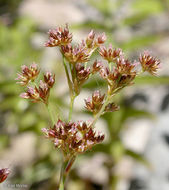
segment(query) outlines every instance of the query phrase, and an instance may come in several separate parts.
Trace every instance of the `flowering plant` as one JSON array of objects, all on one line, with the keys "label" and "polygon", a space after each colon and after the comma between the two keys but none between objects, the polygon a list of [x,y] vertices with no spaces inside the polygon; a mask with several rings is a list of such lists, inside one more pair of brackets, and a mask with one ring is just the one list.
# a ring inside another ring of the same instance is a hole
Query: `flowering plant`
[{"label": "flowering plant", "polygon": [[[63,64],[67,79],[69,90],[70,98],[69,115],[66,121],[59,120],[55,121],[50,109],[49,100],[50,92],[54,85],[55,81],[55,74],[47,72],[43,75],[43,79],[37,83],[40,70],[37,64],[33,63],[30,67],[26,66],[22,66],[21,72],[18,75],[18,83],[22,86],[26,86],[26,91],[20,95],[22,98],[29,99],[36,103],[41,101],[47,108],[52,121],[52,126],[49,128],[43,128],[42,130],[46,138],[52,141],[55,147],[61,150],[63,157],[63,161],[60,175],[59,190],[63,190],[65,186],[65,182],[72,166],[78,154],[84,153],[85,151],[89,150],[95,145],[102,142],[104,139],[104,134],[97,132],[95,126],[97,121],[104,113],[117,111],[119,107],[113,100],[114,96],[126,87],[134,84],[134,80],[136,76],[146,71],[151,74],[155,75],[159,67],[160,61],[152,56],[147,52],[141,54],[138,61],[132,62],[125,58],[125,56],[121,49],[113,49],[111,44],[107,49],[103,44],[106,42],[106,34],[96,35],[93,30],[88,34],[87,38],[76,45],[71,44],[73,36],[69,31],[68,24],[65,28],[59,27],[54,30],[49,30],[49,39],[45,44],[46,47],[58,47],[63,57]],[[72,121],[73,108],[75,99],[80,93],[84,83],[97,73],[106,82],[107,90],[103,95],[99,90],[93,92],[92,97],[85,99],[85,108],[89,111],[93,113],[93,117],[92,121]],[[93,64],[89,65],[93,52],[99,53],[102,59],[103,60],[95,60]]]}]

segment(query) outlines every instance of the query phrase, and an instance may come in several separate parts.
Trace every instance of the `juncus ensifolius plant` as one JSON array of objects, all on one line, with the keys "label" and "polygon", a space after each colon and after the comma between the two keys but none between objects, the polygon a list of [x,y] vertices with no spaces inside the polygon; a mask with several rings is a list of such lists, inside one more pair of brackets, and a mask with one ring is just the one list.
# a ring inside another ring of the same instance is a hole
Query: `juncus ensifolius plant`
[{"label": "juncus ensifolius plant", "polygon": [[[52,127],[44,128],[42,130],[46,138],[50,140],[56,148],[60,149],[63,156],[63,161],[60,175],[59,186],[59,190],[63,190],[65,186],[65,182],[69,172],[77,156],[91,149],[95,145],[102,142],[104,139],[104,134],[96,130],[96,122],[104,113],[118,111],[119,107],[114,101],[114,96],[126,87],[134,84],[134,79],[140,74],[146,71],[153,75],[156,75],[160,62],[157,58],[153,57],[149,52],[143,52],[138,59],[138,61],[131,61],[126,58],[123,51],[119,48],[113,48],[111,44],[107,47],[103,45],[106,41],[106,37],[105,33],[97,35],[93,30],[89,33],[87,37],[78,44],[72,43],[73,39],[72,33],[70,33],[68,25],[67,24],[64,28],[60,27],[49,31],[49,39],[45,44],[46,47],[58,47],[63,58],[63,64],[65,71],[69,89],[70,99],[69,114],[66,120],[64,121],[58,118],[57,122],[54,120],[49,107],[49,100],[50,92],[54,85],[55,81],[55,73],[46,72],[41,80],[37,79],[40,72],[38,65],[34,63],[29,66],[22,66],[21,71],[18,75],[17,79],[19,84],[26,87],[25,92],[20,95],[22,98],[29,99],[33,102],[36,103],[40,102],[46,105],[49,111],[53,125]],[[85,108],[93,114],[93,119],[88,121],[72,121],[72,117],[74,101],[81,91],[84,83],[97,73],[105,82],[107,89],[104,93],[99,89],[93,92],[92,95],[84,100]],[[95,60],[92,65],[88,63],[91,62],[91,57],[94,52],[100,56],[100,60]]]}]

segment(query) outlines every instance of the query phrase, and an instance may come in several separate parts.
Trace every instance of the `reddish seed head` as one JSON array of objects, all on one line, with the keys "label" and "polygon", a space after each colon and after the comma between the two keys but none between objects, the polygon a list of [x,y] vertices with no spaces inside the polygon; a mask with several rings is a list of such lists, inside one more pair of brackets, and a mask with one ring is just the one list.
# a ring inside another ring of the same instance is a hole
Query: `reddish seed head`
[{"label": "reddish seed head", "polygon": [[94,115],[98,113],[100,110],[104,102],[105,93],[104,95],[101,95],[100,91],[96,91],[92,94],[92,98],[88,97],[90,98],[85,99],[85,104],[86,104],[85,108],[89,111],[93,113]]},{"label": "reddish seed head", "polygon": [[21,73],[16,74],[18,75],[18,78],[15,79],[20,81],[18,82],[16,82],[23,86],[27,85],[30,81],[34,81],[37,77],[39,74],[40,70],[38,68],[37,64],[34,63],[29,66],[31,67],[24,66],[26,65],[21,66],[21,71],[22,69]]},{"label": "reddish seed head", "polygon": [[0,169],[0,183],[1,183],[6,180],[10,172],[11,171],[7,168],[2,168],[4,169]]},{"label": "reddish seed head", "polygon": [[63,28],[59,27],[53,30],[49,30],[49,39],[45,44],[46,47],[51,47],[60,46],[64,45],[63,46],[70,44],[68,43],[71,43],[72,39],[72,35],[69,31],[68,25],[67,24],[65,28]]},{"label": "reddish seed head", "polygon": [[160,63],[160,59],[159,61],[158,59],[151,56],[149,52],[144,52],[144,53],[140,55],[139,61],[142,67],[143,71],[146,71],[153,75],[157,75],[156,74],[159,68]]},{"label": "reddish seed head", "polygon": [[113,49],[111,43],[107,49],[106,48],[105,46],[100,47],[100,51],[99,52],[100,54],[103,58],[104,59],[108,61],[109,62],[115,62],[117,58],[118,58],[123,55],[123,53],[121,49],[120,48],[116,49]]},{"label": "reddish seed head", "polygon": [[90,56],[90,52],[87,49],[83,43],[82,43],[78,45],[73,47],[71,44],[70,44],[66,46],[61,46],[61,48],[62,52],[69,63],[73,64],[80,63],[84,63],[88,62]]},{"label": "reddish seed head", "polygon": [[[90,123],[89,123],[82,121],[75,122],[71,123],[66,123],[60,120],[58,120],[58,121],[54,126],[53,128],[43,130],[43,133],[44,131],[46,137],[52,140],[56,148],[61,148],[62,150],[65,154],[69,154],[71,155],[77,153],[82,153],[86,151],[91,148],[92,148],[92,146],[103,141],[104,137],[104,135],[96,134],[96,133],[91,126]],[[69,152],[68,150],[69,147]]]}]

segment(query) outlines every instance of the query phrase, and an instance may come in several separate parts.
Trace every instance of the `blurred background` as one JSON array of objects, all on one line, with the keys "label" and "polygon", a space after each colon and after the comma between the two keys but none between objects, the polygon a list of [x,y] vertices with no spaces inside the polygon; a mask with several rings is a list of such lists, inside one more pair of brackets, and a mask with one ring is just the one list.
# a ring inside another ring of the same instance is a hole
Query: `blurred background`
[{"label": "blurred background", "polygon": [[[50,122],[46,109],[40,104],[34,104],[19,98],[19,94],[24,90],[16,84],[15,77],[22,64],[29,65],[35,60],[44,71],[48,70],[56,73],[56,81],[55,88],[52,92],[51,101],[52,108],[55,112],[55,116],[62,116],[68,113],[68,105],[69,101],[67,84],[60,54],[55,48],[45,48],[44,43],[48,38],[47,31],[60,25],[68,24],[76,42],[86,37],[90,30],[94,29],[98,33],[105,32],[108,37],[108,43],[112,43],[113,47],[120,47],[130,59],[134,60],[138,58],[139,54],[145,50],[149,50],[154,55],[161,59],[162,64],[157,78],[146,74],[136,79],[134,85],[123,90],[114,100],[121,106],[120,111],[106,114],[98,121],[97,128],[105,133],[106,137],[104,143],[97,145],[90,151],[78,157],[69,176],[68,190],[169,190],[169,70],[169,0],[0,0],[0,168],[9,167],[11,171],[8,179],[0,186],[1,190],[14,189],[7,184],[24,184],[18,189],[43,190],[56,190],[59,177],[60,164],[61,158],[59,152],[55,150],[52,144],[43,138],[41,128],[49,126]],[[90,119],[91,115],[84,109],[84,99],[91,95],[94,90],[104,88],[102,81],[97,76],[85,84],[81,94],[75,101],[75,108],[73,116],[74,120]],[[94,56],[93,60],[98,57]]]}]

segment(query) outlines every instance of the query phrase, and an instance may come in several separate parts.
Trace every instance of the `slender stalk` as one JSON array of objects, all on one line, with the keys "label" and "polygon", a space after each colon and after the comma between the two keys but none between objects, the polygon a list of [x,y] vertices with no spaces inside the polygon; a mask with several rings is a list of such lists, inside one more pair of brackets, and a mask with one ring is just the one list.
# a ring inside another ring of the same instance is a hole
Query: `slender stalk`
[{"label": "slender stalk", "polygon": [[72,97],[73,91],[72,86],[73,86],[69,76],[69,74],[65,60],[64,54],[63,56],[63,63],[66,75],[69,88],[70,94]]},{"label": "slender stalk", "polygon": [[65,183],[66,177],[64,174],[65,169],[67,165],[67,161],[64,161],[64,158],[63,160],[60,173],[60,179],[59,186],[59,190],[64,190]]},{"label": "slender stalk", "polygon": [[70,121],[72,117],[73,108],[74,104],[74,101],[76,97],[76,95],[73,95],[71,98],[69,112],[69,120],[67,121]]},{"label": "slender stalk", "polygon": [[51,110],[51,108],[49,104],[46,104],[47,109],[50,117],[53,125],[55,124],[55,120]]},{"label": "slender stalk", "polygon": [[60,181],[59,185],[60,184],[59,186],[59,190],[64,190],[66,182],[66,180],[69,174],[71,168],[76,158],[76,156],[72,156],[69,160],[65,160],[63,159],[61,170],[60,175]]}]

